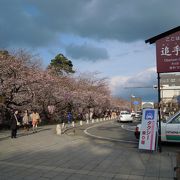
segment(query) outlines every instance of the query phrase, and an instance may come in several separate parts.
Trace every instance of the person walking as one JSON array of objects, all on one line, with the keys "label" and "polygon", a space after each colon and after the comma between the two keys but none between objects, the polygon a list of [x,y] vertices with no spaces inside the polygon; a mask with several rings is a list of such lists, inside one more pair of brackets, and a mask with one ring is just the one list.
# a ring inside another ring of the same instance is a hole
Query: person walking
[{"label": "person walking", "polygon": [[29,131],[29,127],[30,117],[28,111],[29,110],[25,110],[24,115],[22,120],[24,128],[26,131]]},{"label": "person walking", "polygon": [[33,132],[33,133],[37,132],[38,123],[40,122],[40,118],[39,114],[35,109],[30,116],[32,120]]},{"label": "person walking", "polygon": [[89,124],[89,113],[87,111],[85,114],[85,119],[87,124]]},{"label": "person walking", "polygon": [[19,113],[16,109],[12,116],[10,122],[11,134],[11,138],[16,138],[17,136],[17,131],[19,124],[20,126],[20,121],[19,123],[20,119]]},{"label": "person walking", "polygon": [[67,115],[68,123],[69,125],[72,121],[72,113],[70,112],[69,111]]},{"label": "person walking", "polygon": [[81,120],[82,122],[83,118],[83,114],[82,113],[78,113],[78,120],[80,121]]}]

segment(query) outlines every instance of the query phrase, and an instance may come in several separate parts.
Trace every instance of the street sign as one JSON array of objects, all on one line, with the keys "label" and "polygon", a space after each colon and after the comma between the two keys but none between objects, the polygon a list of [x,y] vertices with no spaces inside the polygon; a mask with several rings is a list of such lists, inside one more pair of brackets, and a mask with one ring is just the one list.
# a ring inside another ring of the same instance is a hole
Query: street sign
[{"label": "street sign", "polygon": [[139,101],[134,101],[133,104],[135,105],[139,105]]},{"label": "street sign", "polygon": [[157,127],[158,112],[157,109],[143,109],[143,113],[141,126],[140,133],[139,145],[139,149],[154,150],[155,150],[156,137]]},{"label": "street sign", "polygon": [[156,46],[157,64],[157,71],[158,73],[171,72],[180,72],[180,31],[179,31],[163,38],[157,40],[156,42]]}]

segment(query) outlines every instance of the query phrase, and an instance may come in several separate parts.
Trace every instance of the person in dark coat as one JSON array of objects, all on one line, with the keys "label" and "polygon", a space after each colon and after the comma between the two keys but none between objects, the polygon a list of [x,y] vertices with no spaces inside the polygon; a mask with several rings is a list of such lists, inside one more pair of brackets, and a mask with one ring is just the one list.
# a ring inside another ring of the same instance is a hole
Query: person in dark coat
[{"label": "person in dark coat", "polygon": [[69,111],[67,115],[68,123],[69,125],[72,121],[72,113],[70,112]]},{"label": "person in dark coat", "polygon": [[11,133],[11,138],[16,138],[18,125],[19,123],[19,117],[21,117],[17,114],[20,113],[16,110],[12,116],[11,119],[10,123]]}]

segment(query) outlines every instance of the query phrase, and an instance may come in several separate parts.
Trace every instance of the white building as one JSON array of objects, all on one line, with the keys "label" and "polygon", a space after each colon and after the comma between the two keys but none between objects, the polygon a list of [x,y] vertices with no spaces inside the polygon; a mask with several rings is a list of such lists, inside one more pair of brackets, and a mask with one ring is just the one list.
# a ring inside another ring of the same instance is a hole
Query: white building
[{"label": "white building", "polygon": [[142,102],[142,109],[149,108],[154,108],[154,102]]},{"label": "white building", "polygon": [[180,86],[173,86],[163,85],[163,87],[161,87],[161,97],[163,101],[164,102],[168,102],[174,100],[179,96],[180,96]]},{"label": "white building", "polygon": [[163,102],[169,102],[173,100],[175,101],[176,100],[179,95],[180,97],[180,73],[168,73],[170,74],[165,74],[161,75],[161,98]]}]

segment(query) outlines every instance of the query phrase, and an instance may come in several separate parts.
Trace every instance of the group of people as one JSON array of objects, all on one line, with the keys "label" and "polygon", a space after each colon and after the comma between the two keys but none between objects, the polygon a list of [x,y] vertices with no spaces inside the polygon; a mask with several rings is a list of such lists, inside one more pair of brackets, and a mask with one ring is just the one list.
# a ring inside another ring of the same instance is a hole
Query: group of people
[{"label": "group of people", "polygon": [[37,132],[38,123],[42,120],[40,120],[40,116],[39,114],[36,110],[32,111],[31,115],[28,111],[29,110],[25,110],[24,114],[23,114],[21,118],[19,111],[17,110],[16,109],[12,115],[10,122],[11,136],[11,138],[16,138],[17,134],[18,125],[19,126],[23,126],[25,130],[29,131],[29,128],[32,126],[33,133]]}]

